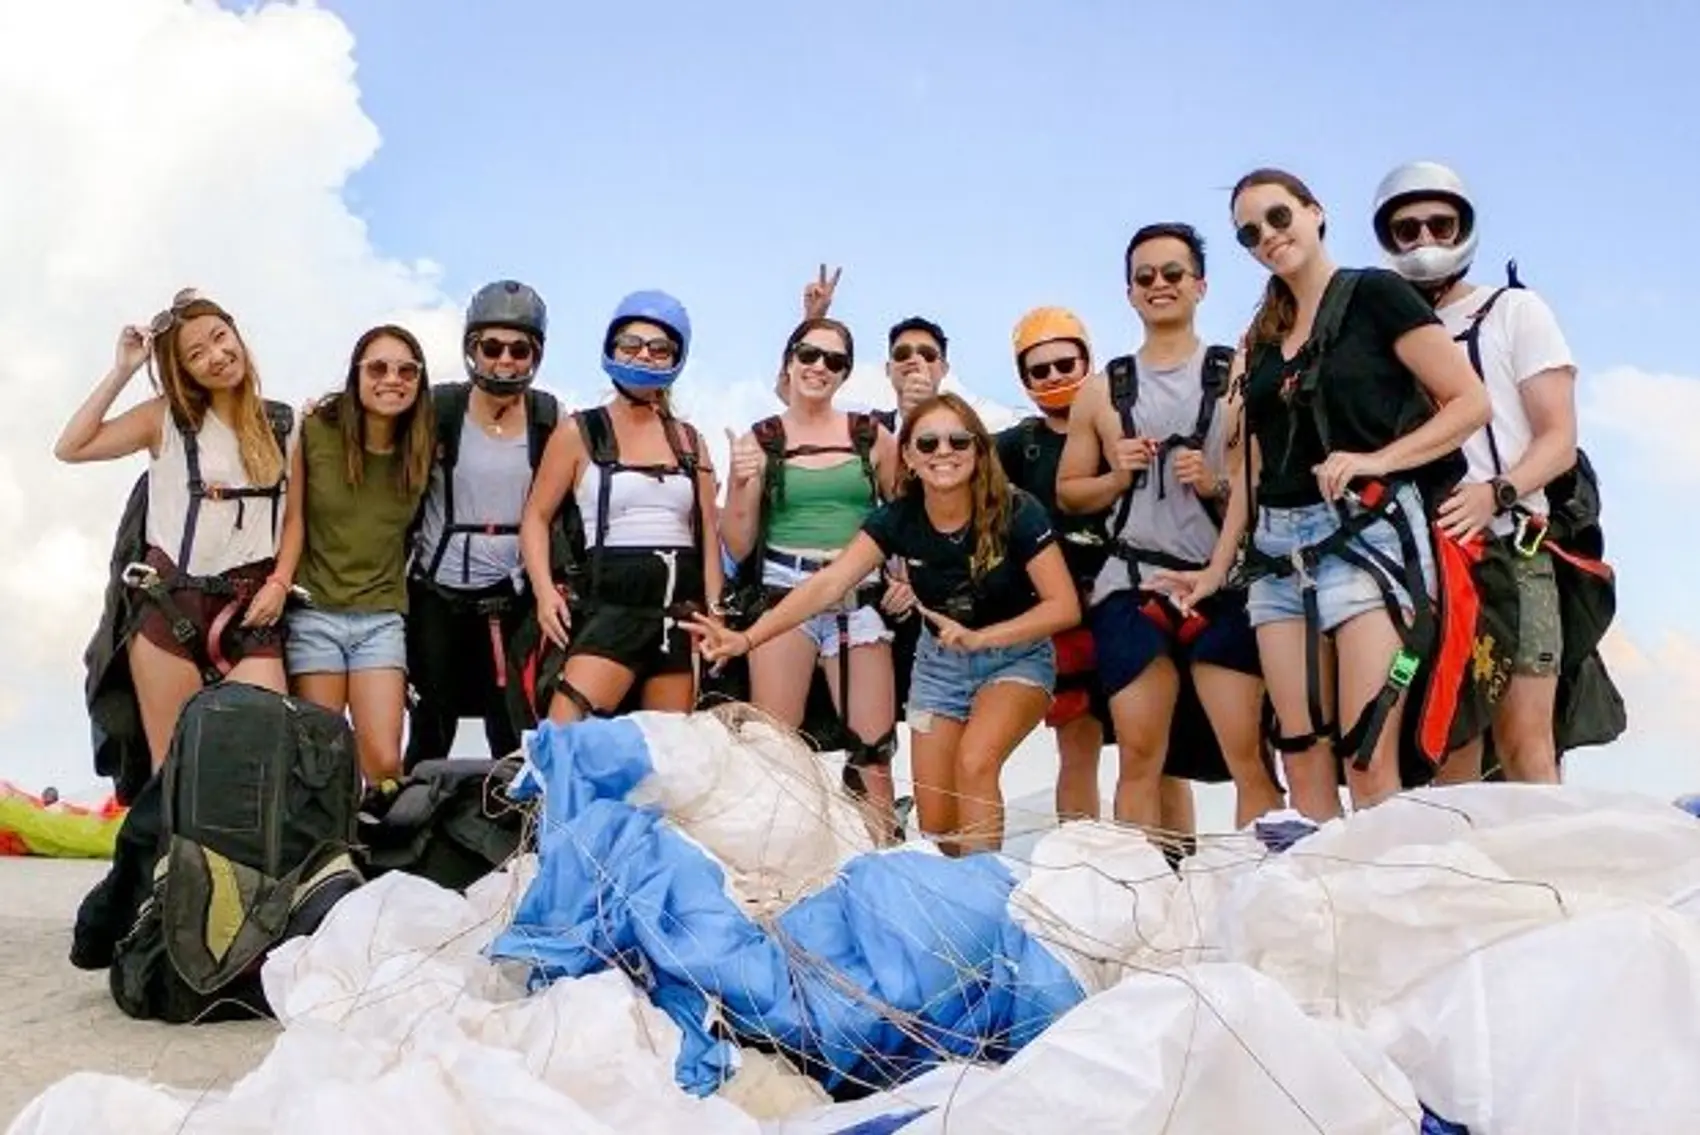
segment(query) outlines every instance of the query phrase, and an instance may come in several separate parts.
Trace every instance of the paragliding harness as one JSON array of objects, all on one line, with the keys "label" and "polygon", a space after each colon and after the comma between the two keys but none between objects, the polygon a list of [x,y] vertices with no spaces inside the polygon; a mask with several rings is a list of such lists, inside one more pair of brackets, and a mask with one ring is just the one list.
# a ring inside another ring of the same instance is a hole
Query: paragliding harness
[{"label": "paragliding harness", "polygon": [[[752,625],[762,612],[781,601],[790,589],[767,586],[763,581],[763,564],[771,561],[808,576],[826,567],[828,562],[770,550],[767,540],[772,511],[784,499],[784,463],[793,457],[849,453],[860,461],[873,507],[883,503],[872,455],[881,422],[872,413],[852,412],[848,414],[849,446],[802,445],[788,448],[781,416],[771,416],[756,423],[751,429],[766,458],[756,543],[737,571],[737,583],[727,602],[727,625],[739,629]],[[833,608],[838,636],[839,709],[835,725],[838,736],[813,738],[821,748],[842,748],[847,755],[844,776],[846,786],[857,795],[863,791],[859,767],[890,762],[896,748],[895,729],[876,742],[863,742],[850,726],[850,614],[859,607],[877,605],[886,585],[882,574],[879,580],[861,586],[841,599]]]},{"label": "paragliding harness", "polygon": [[[522,601],[519,592],[491,597],[469,598],[435,582],[453,537],[518,535],[519,522],[499,524],[456,521],[454,477],[470,402],[471,383],[457,382],[434,387],[432,394],[437,433],[435,460],[442,472],[444,523],[438,543],[425,564],[416,555],[411,566],[413,577],[440,596],[457,612],[473,611],[487,621],[497,688],[508,689],[508,668],[502,621]],[[535,477],[549,439],[558,422],[559,401],[550,393],[529,386],[523,393],[527,423],[527,447],[529,467]],[[407,538],[411,547],[423,520],[425,505],[423,499]],[[470,572],[470,538],[462,543],[462,578]]]},{"label": "paragliding harness", "polygon": [[[1504,692],[1515,651],[1515,631],[1481,602],[1481,594],[1509,577],[1510,563],[1481,538],[1464,545],[1446,535],[1428,516],[1410,517],[1398,497],[1399,484],[1371,478],[1347,489],[1337,508],[1340,526],[1324,539],[1279,558],[1263,553],[1255,547],[1255,517],[1248,523],[1235,584],[1248,584],[1261,576],[1298,577],[1306,623],[1306,692],[1311,731],[1290,737],[1275,732],[1274,747],[1286,753],[1303,752],[1325,738],[1360,772],[1368,768],[1379,738],[1402,694],[1408,698],[1401,719],[1400,772],[1406,786],[1428,782],[1449,753],[1483,733],[1490,722],[1492,706]],[[1319,610],[1314,571],[1330,555],[1366,572],[1376,583],[1401,642],[1382,687],[1350,729],[1342,733],[1326,724],[1322,701]],[[1319,387],[1321,363],[1338,336],[1359,277],[1358,270],[1339,269],[1325,291],[1308,341],[1286,368],[1284,379],[1295,407],[1309,406],[1324,453],[1332,450],[1331,433]],[[1401,548],[1399,563],[1357,537],[1382,520],[1393,526]],[[1431,540],[1437,577],[1435,599],[1429,600],[1418,540]],[[1397,580],[1411,600],[1413,616],[1408,626],[1391,580]],[[1244,462],[1248,510],[1255,502],[1250,459]],[[1425,492],[1425,512],[1433,508]]]},{"label": "paragliding harness", "polygon": [[[187,473],[188,503],[180,545],[174,560],[175,570],[167,574],[138,558],[122,567],[119,580],[128,588],[141,594],[160,611],[174,639],[189,651],[204,685],[215,684],[233,669],[221,645],[231,620],[241,613],[257,588],[254,583],[215,576],[193,576],[188,573],[202,502],[235,500],[238,505],[237,527],[245,520],[245,502],[249,499],[269,501],[272,530],[277,531],[281,503],[287,484],[288,440],[294,424],[293,410],[284,403],[268,400],[263,403],[266,417],[285,462],[285,473],[270,487],[231,487],[206,483],[202,475],[197,431],[171,409],[172,417],[182,437]],[[234,597],[206,627],[201,627],[176,604],[172,594],[182,591],[198,591],[204,594]],[[257,640],[275,635],[275,628],[246,628],[242,633]],[[296,587],[291,597],[299,601],[307,597]]]},{"label": "paragliding harness", "polygon": [[[1555,742],[1560,755],[1567,749],[1607,743],[1621,735],[1627,725],[1624,705],[1599,656],[1598,646],[1616,613],[1615,571],[1604,560],[1604,537],[1600,527],[1601,497],[1597,476],[1585,451],[1577,447],[1575,464],[1544,487],[1549,510],[1545,518],[1516,503],[1510,510],[1516,528],[1504,542],[1514,554],[1528,559],[1544,549],[1552,558],[1559,597],[1563,646],[1555,711]],[[1455,340],[1463,345],[1477,376],[1486,381],[1479,340],[1483,323],[1505,291],[1523,288],[1514,259],[1506,263],[1507,278],[1470,317]],[[1491,421],[1485,429],[1495,476],[1503,476],[1506,471]],[[1518,594],[1514,589],[1499,596],[1510,609],[1506,618],[1515,618]]]},{"label": "paragliding harness", "polygon": [[[1154,468],[1160,500],[1165,494],[1164,462],[1179,448],[1202,450],[1207,442],[1217,406],[1227,388],[1234,355],[1232,347],[1213,345],[1206,348],[1201,377],[1201,397],[1192,433],[1172,435],[1160,442],[1152,467],[1135,473],[1129,490],[1123,494],[1110,529],[1110,554],[1127,563],[1131,582],[1137,590],[1140,564],[1174,571],[1195,571],[1207,566],[1156,549],[1142,548],[1123,537],[1134,494],[1145,485]],[[1188,647],[1208,627],[1208,616],[1199,610],[1183,615],[1165,595],[1145,591],[1141,611],[1174,643]],[[1133,413],[1138,396],[1137,356],[1127,355],[1111,359],[1106,366],[1111,401],[1120,419],[1124,437],[1138,436]],[[1223,518],[1220,503],[1200,498],[1200,503],[1219,530]]]},{"label": "paragliding harness", "polygon": [[[587,541],[582,514],[571,491],[566,495],[551,529],[551,576],[567,601],[572,622],[579,626],[597,610],[622,607],[603,596],[604,558],[614,474],[633,471],[657,478],[671,474],[686,476],[692,485],[692,547],[702,546],[704,522],[698,485],[701,439],[695,428],[664,412],[659,415],[676,463],[672,466],[628,464],[620,460],[616,432],[606,407],[598,406],[572,414],[591,463],[600,470],[596,529]],[[596,708],[584,694],[563,679],[567,654],[544,636],[533,611],[516,633],[511,649],[518,664],[519,682],[508,702],[519,731],[533,727],[547,713],[549,700],[557,688],[586,716],[612,716],[619,707]],[[664,651],[671,628],[702,611],[701,602],[675,599],[678,551],[658,548],[653,552],[668,565],[668,582],[662,608]],[[633,614],[652,615],[654,610],[646,608]]]},{"label": "paragliding harness", "polygon": [[510,801],[505,793],[519,767],[517,759],[501,760],[440,759],[421,762],[388,791],[369,791],[358,817],[360,840],[354,851],[357,866],[368,880],[394,870],[427,878],[441,887],[461,891],[501,867],[525,847],[530,808]]}]

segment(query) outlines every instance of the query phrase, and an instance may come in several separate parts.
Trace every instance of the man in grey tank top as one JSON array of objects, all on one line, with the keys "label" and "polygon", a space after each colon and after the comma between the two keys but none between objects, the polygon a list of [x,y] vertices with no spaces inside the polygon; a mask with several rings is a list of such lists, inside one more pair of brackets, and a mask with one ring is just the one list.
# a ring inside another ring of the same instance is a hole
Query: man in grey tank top
[{"label": "man in grey tank top", "polygon": [[1237,788],[1236,826],[1282,806],[1261,729],[1263,692],[1256,641],[1245,615],[1244,592],[1219,592],[1210,608],[1186,617],[1147,584],[1155,569],[1202,566],[1212,555],[1229,489],[1226,453],[1238,412],[1224,395],[1234,352],[1204,345],[1195,331],[1195,312],[1206,291],[1204,241],[1189,225],[1164,222],[1135,232],[1123,258],[1127,295],[1144,328],[1144,339],[1137,353],[1112,360],[1090,380],[1074,402],[1058,479],[1058,503],[1069,512],[1090,513],[1109,508],[1112,554],[1094,584],[1088,617],[1121,758],[1114,816],[1120,821],[1173,829],[1191,794],[1165,809],[1164,776],[1218,782],[1231,776]]},{"label": "man in grey tank top", "polygon": [[554,397],[533,387],[546,340],[546,308],[538,293],[521,282],[506,280],[489,284],[473,296],[467,312],[463,344],[469,383],[438,384],[433,390],[437,435],[437,455],[410,552],[408,631],[408,662],[413,696],[405,768],[449,754],[461,716],[482,717],[491,756],[499,758],[519,748],[519,731],[509,706],[507,643],[530,609],[518,544],[518,527],[537,461],[559,414]]}]

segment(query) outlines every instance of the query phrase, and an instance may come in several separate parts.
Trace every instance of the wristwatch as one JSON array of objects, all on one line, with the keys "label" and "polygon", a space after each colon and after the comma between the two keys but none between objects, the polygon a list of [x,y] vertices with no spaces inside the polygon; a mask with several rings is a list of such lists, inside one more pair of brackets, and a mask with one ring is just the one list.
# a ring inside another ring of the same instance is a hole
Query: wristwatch
[{"label": "wristwatch", "polygon": [[1505,513],[1515,506],[1519,499],[1519,493],[1515,486],[1510,481],[1503,477],[1495,477],[1489,482],[1494,494],[1495,509],[1497,513]]}]

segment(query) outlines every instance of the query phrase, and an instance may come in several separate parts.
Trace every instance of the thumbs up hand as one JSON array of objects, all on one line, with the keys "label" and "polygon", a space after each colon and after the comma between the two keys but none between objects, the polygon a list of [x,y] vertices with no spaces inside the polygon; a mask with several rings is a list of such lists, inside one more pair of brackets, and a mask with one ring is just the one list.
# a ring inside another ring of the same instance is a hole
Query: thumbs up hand
[{"label": "thumbs up hand", "polygon": [[730,474],[732,488],[738,488],[761,476],[765,469],[765,455],[752,434],[740,439],[729,427],[726,432],[730,448]]}]

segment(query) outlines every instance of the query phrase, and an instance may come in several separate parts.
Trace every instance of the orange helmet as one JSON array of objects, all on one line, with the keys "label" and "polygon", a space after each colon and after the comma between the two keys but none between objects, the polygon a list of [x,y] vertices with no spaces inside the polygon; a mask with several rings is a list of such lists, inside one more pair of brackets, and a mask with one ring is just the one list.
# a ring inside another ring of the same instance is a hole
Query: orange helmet
[{"label": "orange helmet", "polygon": [[[1013,334],[1013,343],[1019,380],[1037,406],[1048,411],[1066,410],[1071,404],[1091,369],[1091,351],[1088,334],[1082,321],[1071,312],[1061,307],[1038,307],[1026,313],[1016,325]],[[1035,389],[1030,383],[1021,361],[1028,350],[1041,344],[1059,340],[1068,340],[1079,344],[1085,357],[1084,365],[1076,374],[1064,375]]]}]

